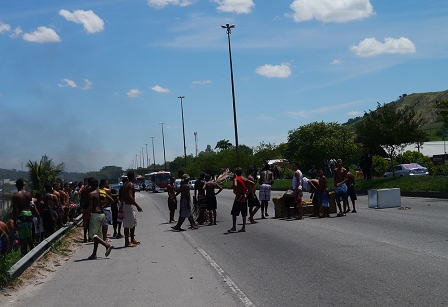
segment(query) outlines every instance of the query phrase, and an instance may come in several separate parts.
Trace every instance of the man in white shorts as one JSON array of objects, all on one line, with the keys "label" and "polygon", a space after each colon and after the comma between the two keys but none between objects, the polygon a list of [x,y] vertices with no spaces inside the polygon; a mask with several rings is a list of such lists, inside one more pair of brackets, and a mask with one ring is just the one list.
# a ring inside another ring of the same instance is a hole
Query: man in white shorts
[{"label": "man in white shorts", "polygon": [[269,200],[270,202],[271,187],[274,182],[274,174],[270,169],[270,164],[266,163],[263,170],[260,173],[260,178],[259,182],[260,186],[259,191],[259,199],[261,203],[261,209],[262,219],[265,219],[267,215],[268,216],[269,216],[267,211],[268,205]]},{"label": "man in white shorts", "polygon": [[133,171],[129,171],[127,174],[128,180],[129,180],[124,187],[124,191],[123,200],[124,198],[123,210],[124,218],[122,223],[123,223],[125,238],[125,247],[134,247],[141,242],[135,239],[135,229],[137,222],[135,208],[140,212],[142,212],[142,208],[136,203],[135,198],[135,193],[134,182],[136,181],[136,177]]}]

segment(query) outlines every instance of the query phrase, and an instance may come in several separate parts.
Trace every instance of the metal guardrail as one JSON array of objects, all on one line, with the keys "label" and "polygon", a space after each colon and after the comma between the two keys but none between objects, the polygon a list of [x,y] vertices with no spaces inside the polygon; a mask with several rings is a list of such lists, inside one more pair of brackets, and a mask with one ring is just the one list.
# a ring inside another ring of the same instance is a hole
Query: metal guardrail
[{"label": "metal guardrail", "polygon": [[74,221],[75,222],[70,222],[69,225],[61,228],[43,241],[24,256],[16,263],[11,267],[8,273],[11,277],[16,278],[20,276],[24,271],[37,261],[44,255],[49,251],[53,243],[58,240],[68,231],[78,226],[82,221],[82,215],[77,216]]}]

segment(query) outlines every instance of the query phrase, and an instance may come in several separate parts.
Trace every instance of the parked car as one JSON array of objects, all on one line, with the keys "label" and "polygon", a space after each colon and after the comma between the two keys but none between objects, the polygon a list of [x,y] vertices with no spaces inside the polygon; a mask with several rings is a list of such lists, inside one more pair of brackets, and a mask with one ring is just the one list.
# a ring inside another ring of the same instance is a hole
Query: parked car
[{"label": "parked car", "polygon": [[134,183],[134,187],[135,191],[140,192],[140,186],[138,184]]},{"label": "parked car", "polygon": [[[420,165],[416,163],[412,163],[408,164],[399,164],[394,166],[394,172],[396,177],[411,176],[425,176],[429,175],[429,172],[427,168]],[[385,178],[389,177],[393,177],[394,175],[392,171],[389,171],[384,174]]]},{"label": "parked car", "polygon": [[189,186],[190,190],[194,190],[196,180],[192,179],[194,180],[190,180],[188,184],[189,184]]},{"label": "parked car", "polygon": [[177,192],[180,188],[181,182],[181,179],[175,179],[174,186],[174,188]]}]

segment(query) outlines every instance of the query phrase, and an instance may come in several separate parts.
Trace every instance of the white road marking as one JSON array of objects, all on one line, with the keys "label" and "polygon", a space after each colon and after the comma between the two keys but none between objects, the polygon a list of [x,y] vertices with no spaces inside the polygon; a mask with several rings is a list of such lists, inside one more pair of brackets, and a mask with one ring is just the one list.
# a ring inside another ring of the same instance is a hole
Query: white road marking
[{"label": "white road marking", "polygon": [[[198,247],[196,247],[196,248],[203,256],[209,263],[218,273],[224,280],[231,290],[236,294],[246,307],[255,307],[255,306],[244,293],[220,267],[204,250]],[[190,240],[190,241],[195,247],[196,245],[193,239],[187,234],[184,235]]]}]

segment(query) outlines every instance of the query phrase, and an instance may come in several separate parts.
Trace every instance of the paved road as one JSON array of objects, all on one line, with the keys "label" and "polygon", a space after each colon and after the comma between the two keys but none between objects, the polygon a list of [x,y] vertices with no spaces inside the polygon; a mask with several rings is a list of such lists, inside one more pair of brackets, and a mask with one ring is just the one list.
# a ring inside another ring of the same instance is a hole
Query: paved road
[{"label": "paved road", "polygon": [[[381,306],[448,306],[448,293],[445,289],[448,282],[448,252],[447,231],[448,209],[446,200],[402,197],[402,205],[411,209],[367,209],[367,196],[359,196],[356,214],[349,214],[345,217],[324,219],[309,218],[299,221],[269,218],[247,226],[247,233],[226,233],[231,226],[230,210],[233,193],[224,190],[218,197],[218,226],[203,226],[195,231],[174,232],[167,223],[168,213],[165,193],[140,192],[137,197],[145,212],[138,214],[137,238],[143,243],[136,248],[122,248],[123,240],[114,240],[115,248],[109,257],[92,261],[86,260],[91,252],[92,245],[87,244],[48,281],[19,301],[14,300],[6,306],[180,306]],[[274,214],[272,201],[269,210],[271,218]]]}]

